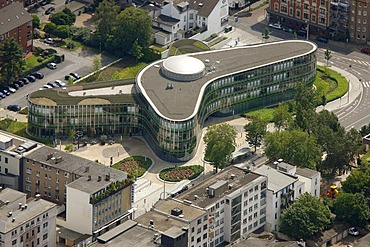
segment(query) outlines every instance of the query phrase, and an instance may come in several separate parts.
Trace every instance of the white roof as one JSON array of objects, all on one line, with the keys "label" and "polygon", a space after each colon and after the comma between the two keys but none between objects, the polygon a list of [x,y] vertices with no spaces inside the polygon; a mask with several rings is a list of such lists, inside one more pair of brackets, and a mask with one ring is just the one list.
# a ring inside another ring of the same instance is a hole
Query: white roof
[{"label": "white roof", "polygon": [[0,142],[1,142],[5,143],[10,141],[13,139],[9,137],[8,136],[2,135],[0,133]]},{"label": "white roof", "polygon": [[200,60],[194,57],[186,56],[173,56],[164,60],[162,67],[166,70],[173,73],[187,75],[197,74],[202,72],[203,70],[204,72],[205,67],[204,63]]},{"label": "white roof", "polygon": [[268,178],[268,183],[267,188],[275,193],[292,184],[297,181],[298,181],[298,178],[293,178],[295,177],[280,172],[275,169],[274,169],[267,165],[264,165],[253,171],[256,173],[267,176]]}]

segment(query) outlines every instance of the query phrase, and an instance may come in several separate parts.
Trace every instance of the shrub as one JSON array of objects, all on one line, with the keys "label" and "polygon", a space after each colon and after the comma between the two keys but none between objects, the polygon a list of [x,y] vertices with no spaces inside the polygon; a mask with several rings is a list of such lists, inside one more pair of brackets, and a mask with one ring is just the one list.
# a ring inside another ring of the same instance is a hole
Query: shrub
[{"label": "shrub", "polygon": [[41,57],[39,58],[37,58],[37,62],[42,63],[44,59]]},{"label": "shrub", "polygon": [[72,152],[74,147],[74,145],[73,144],[69,144],[65,146],[65,151],[68,153]]},{"label": "shrub", "polygon": [[191,180],[197,178],[204,170],[203,166],[197,165],[192,165],[190,166],[184,166],[180,167],[168,168],[161,170],[159,175],[161,179],[171,182],[178,182],[187,179]]}]

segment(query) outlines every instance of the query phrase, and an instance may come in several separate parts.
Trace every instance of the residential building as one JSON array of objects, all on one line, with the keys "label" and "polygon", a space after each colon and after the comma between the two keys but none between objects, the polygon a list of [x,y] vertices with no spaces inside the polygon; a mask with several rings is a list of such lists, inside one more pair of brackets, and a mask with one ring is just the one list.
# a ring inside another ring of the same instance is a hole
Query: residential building
[{"label": "residential building", "polygon": [[240,9],[250,5],[250,1],[244,0],[229,0],[229,8],[234,9]]},{"label": "residential building", "polygon": [[42,198],[60,204],[64,204],[66,209],[66,217],[65,222],[59,223],[67,228],[82,234],[92,235],[94,240],[103,233],[131,217],[131,212],[132,194],[131,181],[127,179],[127,174],[119,170],[108,167],[80,157],[76,156],[45,146],[43,146],[24,156],[23,168],[24,178],[23,187],[28,196],[32,196],[38,193]]},{"label": "residential building", "polygon": [[0,191],[0,232],[1,246],[44,246],[56,247],[56,225],[57,205],[51,202],[37,198],[39,197],[26,199],[26,194],[7,188]]},{"label": "residential building", "polygon": [[350,27],[349,29],[350,41],[359,44],[369,44],[370,42],[370,5],[370,0],[352,0],[349,2],[350,18]]},{"label": "residential building", "polygon": [[298,177],[299,181],[305,182],[304,183],[304,192],[308,192],[311,195],[316,197],[320,197],[320,190],[321,176],[320,172],[306,168],[296,167],[296,170],[295,175]]},{"label": "residential building", "polygon": [[11,188],[15,190],[21,190],[22,186],[22,178],[23,174],[22,167],[22,159],[24,155],[30,152],[34,149],[38,147],[37,143],[21,137],[13,135],[3,131],[0,131],[0,185],[4,188]]},{"label": "residential building", "polygon": [[149,13],[152,18],[155,42],[162,45],[165,45],[176,40],[184,38],[186,33],[190,30],[198,29],[199,32],[205,32],[205,38],[212,34],[222,31],[227,23],[227,19],[229,15],[228,4],[228,0],[210,0],[206,1],[202,0],[198,1],[170,0],[159,0],[151,3],[144,3],[142,8],[149,10]]},{"label": "residential building", "polygon": [[328,35],[330,22],[329,20],[330,2],[329,0],[308,0],[304,1],[282,0],[271,0],[269,3],[269,7],[267,11],[269,15],[269,22],[278,22],[284,25],[292,28],[296,30],[309,28],[309,33],[320,36]]},{"label": "residential building", "polygon": [[0,0],[0,9],[1,9],[15,2],[19,2],[23,5],[21,6],[24,6],[25,2],[24,0],[12,0],[14,1],[8,0]]},{"label": "residential building", "polygon": [[23,7],[22,3],[18,2],[14,2],[1,8],[0,9],[0,43],[4,42],[6,39],[13,38],[21,45],[23,50],[24,54],[27,54],[32,49],[33,43],[33,35],[32,18],[28,12]]},{"label": "residential building", "polygon": [[301,40],[289,40],[276,42],[202,52],[172,57],[152,63],[140,71],[135,80],[123,80],[82,85],[78,88],[56,89],[33,92],[28,97],[28,133],[38,137],[54,138],[65,137],[73,130],[80,131],[85,135],[98,137],[102,134],[128,136],[139,135],[143,136],[156,154],[162,159],[174,162],[190,160],[195,154],[202,135],[204,123],[210,115],[223,116],[231,116],[252,109],[269,106],[294,99],[299,81],[311,87],[316,76],[316,54],[317,46],[312,42]]},{"label": "residential building", "polygon": [[347,38],[348,34],[347,35],[348,30],[350,13],[349,0],[332,0],[330,3],[330,15],[329,19],[330,23],[330,29],[331,35],[341,35]]}]

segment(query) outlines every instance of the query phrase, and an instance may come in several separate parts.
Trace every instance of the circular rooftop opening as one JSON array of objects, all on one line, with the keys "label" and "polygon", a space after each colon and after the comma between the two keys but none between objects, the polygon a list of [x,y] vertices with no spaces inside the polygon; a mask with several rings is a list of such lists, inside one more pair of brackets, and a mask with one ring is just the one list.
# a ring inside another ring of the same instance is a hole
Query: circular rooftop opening
[{"label": "circular rooftop opening", "polygon": [[161,70],[164,75],[170,79],[180,81],[192,81],[196,80],[200,78],[204,75],[205,70],[205,66],[203,62],[196,58],[188,56],[174,56],[168,58],[163,61]]}]

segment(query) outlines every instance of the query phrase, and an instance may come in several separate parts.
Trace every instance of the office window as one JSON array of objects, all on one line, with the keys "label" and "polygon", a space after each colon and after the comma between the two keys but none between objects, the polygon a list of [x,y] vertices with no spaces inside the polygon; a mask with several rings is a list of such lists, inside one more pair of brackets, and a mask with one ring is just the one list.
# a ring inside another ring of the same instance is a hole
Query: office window
[{"label": "office window", "polygon": [[9,158],[5,157],[5,163],[8,164],[8,159]]}]

